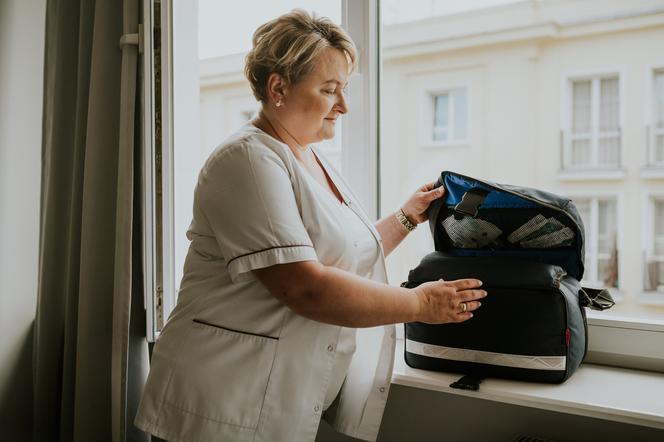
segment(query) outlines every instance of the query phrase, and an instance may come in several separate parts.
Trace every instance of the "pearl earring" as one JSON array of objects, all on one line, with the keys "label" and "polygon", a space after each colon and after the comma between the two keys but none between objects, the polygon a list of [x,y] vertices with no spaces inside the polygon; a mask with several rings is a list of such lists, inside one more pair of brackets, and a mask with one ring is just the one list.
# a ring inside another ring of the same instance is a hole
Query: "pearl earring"
[{"label": "pearl earring", "polygon": [[275,107],[280,107],[282,104],[281,100],[277,101],[275,105],[277,106]]}]

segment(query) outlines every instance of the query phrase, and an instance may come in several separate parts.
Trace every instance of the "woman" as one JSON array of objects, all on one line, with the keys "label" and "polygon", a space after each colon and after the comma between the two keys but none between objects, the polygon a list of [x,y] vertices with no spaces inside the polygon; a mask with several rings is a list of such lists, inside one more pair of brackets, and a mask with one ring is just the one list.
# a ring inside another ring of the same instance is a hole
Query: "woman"
[{"label": "woman", "polygon": [[146,431],[171,441],[314,441],[322,414],[336,401],[335,412],[324,415],[338,431],[366,440],[376,439],[390,383],[395,340],[394,323],[413,321],[437,323],[467,321],[486,294],[476,279],[426,283],[413,290],[388,285],[383,260],[417,224],[425,221],[428,204],[445,192],[429,183],[418,190],[396,214],[385,217],[372,225],[346,183],[312,144],[333,137],[338,118],[348,112],[343,90],[356,65],[356,49],[346,33],[327,19],[313,18],[305,12],[297,10],[262,25],[254,34],[252,51],[247,55],[245,73],[262,108],[258,117],[234,134],[212,153],[200,172],[194,198],[193,221],[186,236],[191,240],[177,305],[155,346],[151,369],[135,424]]}]

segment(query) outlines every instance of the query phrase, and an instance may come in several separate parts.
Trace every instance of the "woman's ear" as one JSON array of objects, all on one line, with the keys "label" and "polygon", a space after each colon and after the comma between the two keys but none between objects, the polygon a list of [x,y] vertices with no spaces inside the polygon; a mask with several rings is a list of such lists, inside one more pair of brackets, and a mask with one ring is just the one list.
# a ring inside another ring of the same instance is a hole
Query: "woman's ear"
[{"label": "woman's ear", "polygon": [[269,101],[275,103],[275,106],[280,107],[283,103],[284,98],[288,91],[288,85],[285,79],[279,74],[274,72],[269,75],[267,82],[267,90]]}]

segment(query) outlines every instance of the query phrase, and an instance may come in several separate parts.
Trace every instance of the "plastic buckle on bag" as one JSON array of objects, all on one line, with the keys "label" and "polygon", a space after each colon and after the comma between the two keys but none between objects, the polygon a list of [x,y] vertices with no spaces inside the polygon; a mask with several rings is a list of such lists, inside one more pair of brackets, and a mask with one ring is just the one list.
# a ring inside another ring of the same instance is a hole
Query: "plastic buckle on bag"
[{"label": "plastic buckle on bag", "polygon": [[479,207],[490,192],[481,188],[477,187],[469,190],[464,194],[461,201],[454,208],[454,219],[459,220],[466,216],[470,216],[474,218],[477,216]]},{"label": "plastic buckle on bag", "polygon": [[471,375],[465,375],[458,380],[449,385],[452,388],[467,390],[478,391],[480,384],[485,378],[477,376]]}]

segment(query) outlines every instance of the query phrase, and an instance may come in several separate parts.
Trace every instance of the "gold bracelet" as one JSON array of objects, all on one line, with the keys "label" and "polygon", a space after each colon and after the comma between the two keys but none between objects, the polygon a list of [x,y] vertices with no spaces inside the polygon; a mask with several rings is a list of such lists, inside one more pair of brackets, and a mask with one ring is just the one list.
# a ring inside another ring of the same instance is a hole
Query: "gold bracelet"
[{"label": "gold bracelet", "polygon": [[409,232],[413,231],[417,226],[409,221],[407,217],[405,215],[402,209],[400,208],[395,214],[395,216],[401,225]]}]

